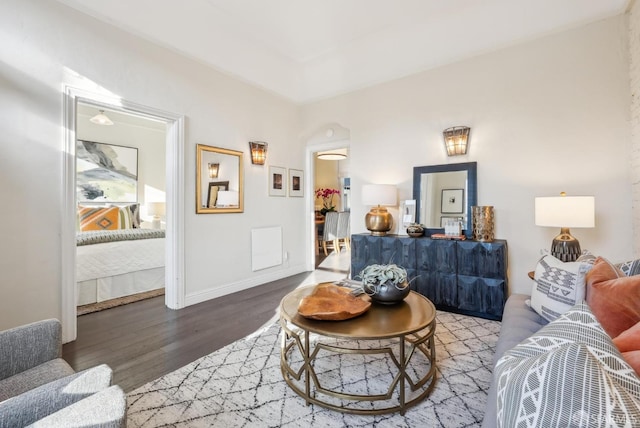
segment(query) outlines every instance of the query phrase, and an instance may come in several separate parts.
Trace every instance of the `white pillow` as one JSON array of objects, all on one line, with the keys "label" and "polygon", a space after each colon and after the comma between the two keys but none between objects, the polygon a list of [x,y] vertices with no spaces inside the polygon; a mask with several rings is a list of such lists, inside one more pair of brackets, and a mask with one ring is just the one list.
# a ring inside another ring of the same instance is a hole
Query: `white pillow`
[{"label": "white pillow", "polygon": [[587,273],[593,266],[593,261],[589,259],[584,261],[580,260],[573,262],[563,262],[550,255],[545,255],[537,263],[534,276],[534,283],[531,294],[530,305],[535,311],[548,321],[552,321],[585,298],[585,292],[586,284],[585,277]]},{"label": "white pillow", "polygon": [[637,426],[640,421],[640,381],[632,368],[628,365],[585,303],[580,303],[524,341],[504,354],[498,361],[494,370],[497,388],[497,426],[502,427],[572,427]]}]

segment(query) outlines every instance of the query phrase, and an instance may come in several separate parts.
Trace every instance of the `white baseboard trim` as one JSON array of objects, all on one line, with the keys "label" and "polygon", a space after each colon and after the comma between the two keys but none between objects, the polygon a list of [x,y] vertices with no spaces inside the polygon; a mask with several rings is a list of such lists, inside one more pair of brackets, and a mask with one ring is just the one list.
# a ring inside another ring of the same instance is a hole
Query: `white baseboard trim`
[{"label": "white baseboard trim", "polygon": [[189,306],[229,294],[244,290],[270,282],[298,274],[306,271],[304,264],[292,266],[286,269],[273,272],[263,275],[254,277],[244,280],[227,284],[213,288],[185,295],[185,306]]}]

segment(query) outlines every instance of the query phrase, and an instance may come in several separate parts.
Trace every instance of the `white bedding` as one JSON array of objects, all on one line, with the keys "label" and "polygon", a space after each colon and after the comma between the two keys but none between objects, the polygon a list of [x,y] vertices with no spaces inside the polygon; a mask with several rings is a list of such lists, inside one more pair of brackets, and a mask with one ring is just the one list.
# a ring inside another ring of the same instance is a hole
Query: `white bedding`
[{"label": "white bedding", "polygon": [[164,287],[165,243],[165,238],[130,240],[78,246],[76,258],[76,278],[78,285],[78,305],[97,302]]}]

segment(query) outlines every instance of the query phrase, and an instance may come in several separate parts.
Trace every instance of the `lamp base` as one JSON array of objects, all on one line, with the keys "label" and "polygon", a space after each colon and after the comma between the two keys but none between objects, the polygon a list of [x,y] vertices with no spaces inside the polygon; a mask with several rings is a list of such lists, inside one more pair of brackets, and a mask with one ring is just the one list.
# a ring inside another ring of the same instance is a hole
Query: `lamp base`
[{"label": "lamp base", "polygon": [[561,233],[554,238],[552,242],[551,253],[553,256],[564,262],[570,262],[575,261],[581,256],[581,249],[578,240],[569,233],[569,228],[561,228]]},{"label": "lamp base", "polygon": [[385,207],[378,206],[373,208],[365,215],[365,222],[366,228],[370,231],[372,235],[377,236],[383,236],[387,234],[387,232],[391,230],[393,223],[393,219],[391,215]]}]

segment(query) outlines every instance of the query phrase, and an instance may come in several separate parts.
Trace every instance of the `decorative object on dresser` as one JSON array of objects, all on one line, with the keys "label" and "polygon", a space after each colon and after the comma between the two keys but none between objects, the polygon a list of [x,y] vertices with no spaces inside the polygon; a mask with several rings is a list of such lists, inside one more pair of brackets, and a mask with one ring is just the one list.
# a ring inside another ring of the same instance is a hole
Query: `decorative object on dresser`
[{"label": "decorative object on dresser", "polygon": [[554,227],[561,227],[560,234],[553,239],[551,249],[551,254],[564,262],[575,261],[581,254],[581,249],[578,240],[570,234],[569,227],[584,228],[591,228],[595,227],[595,198],[592,196],[566,196],[566,192],[561,192],[561,195],[557,197],[535,197],[535,223],[537,226]]},{"label": "decorative object on dresser", "polygon": [[407,273],[404,268],[395,264],[385,264],[387,265],[372,264],[364,268],[356,277],[362,279],[362,289],[374,302],[384,304],[395,304],[399,303],[406,298],[410,291],[409,283],[407,280]]},{"label": "decorative object on dresser", "polygon": [[494,216],[494,206],[472,206],[472,213],[473,235],[474,240],[482,242],[492,242],[494,239],[494,229],[495,225]]},{"label": "decorative object on dresser", "polygon": [[419,237],[424,235],[424,228],[419,224],[415,224],[415,223],[409,225],[406,230],[408,236],[413,237]]},{"label": "decorative object on dresser", "polygon": [[395,186],[386,184],[369,184],[363,186],[362,193],[362,201],[364,205],[372,206],[371,210],[365,215],[365,222],[366,228],[370,231],[372,235],[379,236],[384,236],[390,231],[393,225],[393,220],[392,216],[384,206],[393,206],[397,205],[397,189]]},{"label": "decorative object on dresser", "polygon": [[395,262],[405,268],[409,277],[417,277],[410,285],[411,289],[429,298],[439,309],[491,319],[501,319],[508,290],[507,267],[507,242],[503,240],[495,240],[490,243],[466,240],[434,239],[426,237],[412,238],[404,236],[374,236],[367,234],[352,234],[351,272],[359,272],[368,265],[375,263],[382,264],[393,258]]}]

